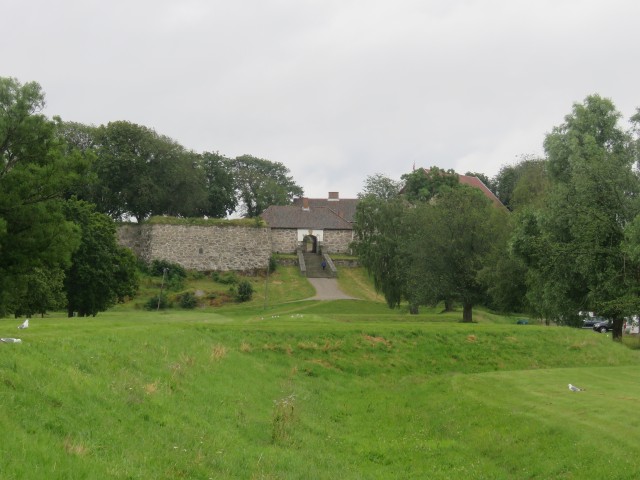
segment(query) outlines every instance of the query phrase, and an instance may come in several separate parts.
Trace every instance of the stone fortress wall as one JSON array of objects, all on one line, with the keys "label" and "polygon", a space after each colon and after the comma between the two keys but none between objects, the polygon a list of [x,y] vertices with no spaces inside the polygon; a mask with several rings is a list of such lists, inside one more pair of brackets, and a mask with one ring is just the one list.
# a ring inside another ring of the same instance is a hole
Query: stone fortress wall
[{"label": "stone fortress wall", "polygon": [[271,254],[270,228],[264,227],[218,226],[206,226],[159,224],[140,225],[132,224],[125,224],[118,227],[118,244],[131,248],[134,253],[145,262],[162,259],[178,264],[187,269],[201,271],[249,271],[266,268]]},{"label": "stone fortress wall", "polygon": [[[201,271],[252,271],[266,268],[272,253],[293,253],[302,245],[297,240],[297,229],[282,230],[265,227],[233,226],[209,226],[162,224],[122,224],[117,228],[118,243],[131,249],[139,258],[148,263],[154,260],[166,260],[180,265],[187,269]],[[322,248],[325,253],[346,253],[352,238],[352,231],[325,231]]]}]

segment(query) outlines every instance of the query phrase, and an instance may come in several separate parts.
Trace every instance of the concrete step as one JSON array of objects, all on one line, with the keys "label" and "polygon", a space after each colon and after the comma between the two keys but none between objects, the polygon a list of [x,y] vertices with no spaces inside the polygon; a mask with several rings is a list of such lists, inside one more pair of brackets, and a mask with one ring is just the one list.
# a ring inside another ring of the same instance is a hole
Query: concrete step
[{"label": "concrete step", "polygon": [[306,276],[309,278],[333,278],[332,272],[327,268],[323,269],[321,264],[322,262],[322,256],[317,254],[309,253],[305,253],[304,257],[306,268]]}]

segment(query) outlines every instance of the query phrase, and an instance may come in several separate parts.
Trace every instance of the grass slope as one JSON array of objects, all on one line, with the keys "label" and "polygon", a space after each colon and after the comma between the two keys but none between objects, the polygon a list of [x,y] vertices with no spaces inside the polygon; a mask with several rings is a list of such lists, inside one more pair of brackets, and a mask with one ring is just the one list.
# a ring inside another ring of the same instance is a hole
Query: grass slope
[{"label": "grass slope", "polygon": [[[382,304],[360,301],[314,302],[306,301],[264,308],[257,305],[179,312],[111,311],[91,319],[32,319],[32,327],[20,333],[22,345],[0,344],[0,477],[39,479],[220,479],[397,478],[464,479],[637,478],[640,472],[635,460],[640,454],[640,440],[635,413],[640,393],[639,352],[614,343],[607,336],[574,329],[489,323],[490,319],[474,325],[434,321],[437,314],[426,312],[416,318],[387,310]],[[0,320],[2,336],[17,336],[16,320]],[[569,393],[568,382],[588,388],[584,393]]]}]

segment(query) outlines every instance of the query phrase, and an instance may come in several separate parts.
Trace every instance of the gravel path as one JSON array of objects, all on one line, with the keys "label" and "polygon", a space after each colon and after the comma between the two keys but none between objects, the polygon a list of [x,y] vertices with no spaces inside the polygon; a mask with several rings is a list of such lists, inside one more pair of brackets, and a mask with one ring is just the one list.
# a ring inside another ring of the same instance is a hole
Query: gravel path
[{"label": "gravel path", "polygon": [[345,294],[339,289],[337,279],[333,278],[308,278],[308,280],[316,290],[316,296],[309,298],[312,300],[327,300],[350,299],[356,299]]}]

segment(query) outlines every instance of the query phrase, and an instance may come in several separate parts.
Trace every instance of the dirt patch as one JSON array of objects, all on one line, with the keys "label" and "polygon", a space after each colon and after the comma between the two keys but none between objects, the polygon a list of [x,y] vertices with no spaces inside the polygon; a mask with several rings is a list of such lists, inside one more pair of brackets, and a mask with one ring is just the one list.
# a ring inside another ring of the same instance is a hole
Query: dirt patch
[{"label": "dirt patch", "polygon": [[383,337],[377,336],[364,335],[364,339],[368,341],[371,345],[382,344],[383,344],[388,347],[391,347],[391,342],[390,342]]}]

